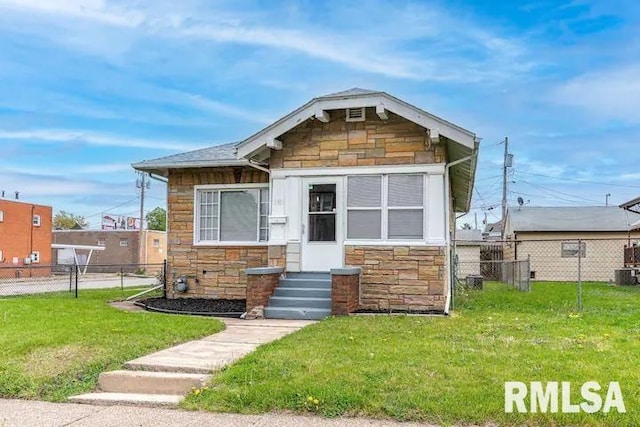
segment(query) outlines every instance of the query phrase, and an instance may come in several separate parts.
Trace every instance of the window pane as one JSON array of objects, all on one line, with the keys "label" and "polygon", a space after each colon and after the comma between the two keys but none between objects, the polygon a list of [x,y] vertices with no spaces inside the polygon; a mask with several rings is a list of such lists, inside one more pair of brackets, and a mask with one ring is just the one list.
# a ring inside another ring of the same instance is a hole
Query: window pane
[{"label": "window pane", "polygon": [[390,175],[388,185],[388,205],[391,207],[418,206],[423,206],[423,175]]},{"label": "window pane", "polygon": [[381,176],[350,176],[348,179],[348,207],[381,207]]},{"label": "window pane", "polygon": [[221,192],[220,197],[220,241],[256,241],[258,229],[258,214],[259,192],[255,190]]},{"label": "window pane", "polygon": [[347,237],[350,239],[381,239],[381,210],[364,210],[362,211],[348,211],[347,218]]},{"label": "window pane", "polygon": [[388,237],[391,239],[421,239],[423,236],[423,209],[397,210],[392,210],[390,209],[388,213]]},{"label": "window pane", "polygon": [[333,212],[326,214],[309,214],[309,242],[320,241],[335,241],[335,222],[336,216]]}]

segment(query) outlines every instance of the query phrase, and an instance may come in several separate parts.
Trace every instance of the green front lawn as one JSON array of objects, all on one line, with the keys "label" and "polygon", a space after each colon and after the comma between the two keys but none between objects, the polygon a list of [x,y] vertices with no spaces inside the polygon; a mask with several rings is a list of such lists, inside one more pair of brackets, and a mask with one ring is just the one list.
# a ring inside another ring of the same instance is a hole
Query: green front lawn
[{"label": "green front lawn", "polygon": [[220,321],[214,319],[140,312],[124,312],[109,306],[106,301],[120,299],[137,292],[132,290],[83,291],[78,299],[69,298],[65,293],[0,299],[0,397],[12,397],[61,401],[71,395],[91,390],[95,385],[100,372],[121,367],[124,362],[151,352],[222,330],[224,326]]},{"label": "green front lawn", "polygon": [[[357,316],[328,319],[263,347],[219,374],[211,386],[190,395],[184,404],[186,408],[255,413],[276,410],[317,413],[325,416],[354,415],[428,421],[438,423],[483,423],[547,425],[640,425],[640,290],[592,283],[584,285],[584,312],[576,313],[576,284],[546,283],[534,285],[532,293],[521,293],[500,284],[489,284],[485,290],[458,300],[458,309],[451,317]],[[511,414],[504,414],[504,381],[572,381],[572,403],[580,402],[579,388],[585,381],[598,381],[605,389],[611,381],[619,381],[627,410],[626,414]]]}]

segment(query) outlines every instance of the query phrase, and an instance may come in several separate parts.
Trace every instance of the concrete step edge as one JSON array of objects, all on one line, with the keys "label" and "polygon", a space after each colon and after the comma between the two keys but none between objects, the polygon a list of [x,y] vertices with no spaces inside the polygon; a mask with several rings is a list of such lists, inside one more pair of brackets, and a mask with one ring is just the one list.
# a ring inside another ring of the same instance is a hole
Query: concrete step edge
[{"label": "concrete step edge", "polygon": [[159,394],[186,394],[194,388],[199,388],[206,384],[207,381],[211,379],[210,375],[203,374],[183,373],[176,373],[145,371],[112,371],[100,374],[98,382],[98,389],[103,392],[124,393]]},{"label": "concrete step edge", "polygon": [[156,407],[177,407],[180,402],[184,397],[183,395],[167,395],[153,394],[131,393],[106,393],[89,393],[75,396],[71,396],[68,400],[73,403],[100,405],[110,406],[115,405],[143,406]]},{"label": "concrete step edge", "polygon": [[184,366],[166,365],[137,362],[128,362],[124,364],[125,368],[132,371],[147,371],[156,372],[179,373],[204,374],[211,374],[214,369],[212,368],[202,368],[190,366]]}]

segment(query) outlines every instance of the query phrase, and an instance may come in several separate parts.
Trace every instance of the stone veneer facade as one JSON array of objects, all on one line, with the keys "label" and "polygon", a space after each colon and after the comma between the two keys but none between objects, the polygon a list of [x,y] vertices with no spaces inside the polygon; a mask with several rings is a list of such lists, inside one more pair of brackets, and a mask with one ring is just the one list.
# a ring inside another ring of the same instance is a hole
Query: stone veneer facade
[{"label": "stone veneer facade", "polygon": [[243,269],[266,266],[269,262],[267,245],[224,247],[226,246],[193,246],[194,186],[208,184],[266,183],[270,180],[267,174],[254,168],[230,168],[186,169],[171,171],[169,175],[168,213],[169,217],[168,242],[168,259],[169,279],[172,279],[171,272],[175,271],[176,275],[187,275],[190,290],[185,293],[173,292],[173,286],[168,287],[167,297],[200,297],[238,299],[246,299],[246,286],[247,280]]},{"label": "stone veneer facade", "polygon": [[379,310],[424,310],[443,311],[445,307],[447,275],[446,268],[446,248],[442,247],[414,246],[345,246],[345,264],[362,267],[361,302],[361,308]]},{"label": "stone veneer facade", "polygon": [[366,121],[356,122],[345,122],[345,111],[331,111],[331,122],[308,121],[296,127],[279,138],[283,143],[283,150],[272,150],[269,164],[272,169],[282,168],[350,167],[355,166],[400,165],[442,163],[445,159],[445,146],[429,144],[425,129],[392,113],[387,120],[380,119],[373,108],[366,108]]},{"label": "stone veneer facade", "polygon": [[[272,150],[269,159],[271,169],[284,168],[312,168],[445,163],[446,159],[445,145],[431,143],[424,128],[390,112],[387,120],[380,119],[372,108],[366,108],[366,122],[345,122],[345,111],[330,111],[331,120],[328,124],[315,120],[308,120],[280,137],[284,147],[280,150]],[[190,291],[186,294],[168,294],[175,297],[192,296],[218,298],[245,298],[247,279],[243,270],[247,268],[269,266],[286,267],[288,246],[271,246],[215,247],[193,246],[193,186],[201,184],[260,183],[270,182],[268,174],[251,168],[212,168],[171,171],[169,178],[169,269],[190,276]],[[447,278],[446,250],[443,246],[345,246],[345,265],[362,266],[360,308],[381,310],[424,310],[443,311],[445,306]],[[197,276],[199,284],[193,283]]]}]

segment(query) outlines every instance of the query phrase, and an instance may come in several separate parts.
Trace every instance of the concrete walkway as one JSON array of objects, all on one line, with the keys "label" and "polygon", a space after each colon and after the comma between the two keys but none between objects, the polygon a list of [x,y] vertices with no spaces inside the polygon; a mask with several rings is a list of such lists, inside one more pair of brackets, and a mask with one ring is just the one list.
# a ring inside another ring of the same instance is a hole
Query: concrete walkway
[{"label": "concrete walkway", "polygon": [[314,323],[313,321],[287,320],[272,319],[250,320],[219,318],[226,324],[226,329],[216,334],[197,340],[189,342],[136,359],[125,364],[126,369],[138,370],[182,372],[191,373],[210,373],[223,367],[239,359],[256,349],[259,345],[273,341],[298,330],[307,325]]},{"label": "concrete walkway", "polygon": [[227,327],[224,331],[201,339],[192,341],[127,362],[124,370],[105,372],[100,375],[97,392],[73,396],[69,400],[75,403],[106,405],[126,404],[130,405],[175,407],[193,387],[198,388],[207,383],[211,378],[210,374],[232,363],[253,351],[260,345],[280,338],[314,322],[310,321],[265,319],[259,320],[246,320],[221,318]]},{"label": "concrete walkway", "polygon": [[182,426],[182,427],[199,426],[251,427],[318,427],[322,426],[337,427],[412,427],[426,424],[402,423],[385,420],[375,420],[360,418],[340,418],[328,419],[317,417],[278,414],[246,415],[197,412],[156,408],[146,408],[123,406],[101,406],[0,399],[0,427],[60,427],[64,426],[83,427],[132,426],[149,427]]}]

